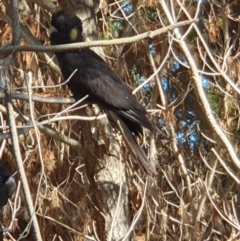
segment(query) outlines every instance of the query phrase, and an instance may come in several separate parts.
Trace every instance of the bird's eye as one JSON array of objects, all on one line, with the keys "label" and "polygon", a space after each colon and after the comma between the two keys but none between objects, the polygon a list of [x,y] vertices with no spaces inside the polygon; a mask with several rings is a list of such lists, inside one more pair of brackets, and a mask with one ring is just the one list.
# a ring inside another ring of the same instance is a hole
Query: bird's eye
[{"label": "bird's eye", "polygon": [[60,28],[60,30],[65,30],[66,26],[65,25],[61,25]]}]

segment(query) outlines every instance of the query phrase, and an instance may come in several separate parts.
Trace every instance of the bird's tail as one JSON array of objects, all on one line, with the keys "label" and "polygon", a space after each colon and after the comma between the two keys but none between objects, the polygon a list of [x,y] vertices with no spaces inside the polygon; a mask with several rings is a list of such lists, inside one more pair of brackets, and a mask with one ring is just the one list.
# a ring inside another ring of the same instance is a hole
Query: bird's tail
[{"label": "bird's tail", "polygon": [[134,158],[138,161],[139,165],[144,171],[145,173],[149,175],[153,175],[155,173],[151,164],[146,155],[142,149],[138,144],[131,131],[130,130],[121,118],[121,117],[112,111],[106,111],[107,116],[109,121],[114,128],[120,131],[127,146],[130,152]]}]

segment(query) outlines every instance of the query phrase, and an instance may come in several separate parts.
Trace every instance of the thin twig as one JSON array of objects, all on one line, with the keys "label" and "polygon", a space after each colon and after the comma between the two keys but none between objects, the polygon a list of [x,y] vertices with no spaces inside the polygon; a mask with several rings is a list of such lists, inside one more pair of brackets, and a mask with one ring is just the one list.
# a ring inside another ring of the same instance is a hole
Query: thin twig
[{"label": "thin twig", "polygon": [[[40,230],[33,205],[31,197],[31,193],[28,184],[25,171],[23,165],[19,144],[17,132],[14,115],[13,105],[12,100],[10,96],[6,95],[7,106],[9,122],[10,127],[10,131],[12,138],[12,143],[14,156],[18,167],[19,175],[23,185],[23,188],[24,194],[27,204],[29,215],[31,218],[32,223],[33,221],[34,233],[36,241],[42,241]],[[20,26],[19,22],[18,1],[16,0],[12,0],[12,8],[13,30],[13,41],[14,47],[17,47],[20,43]],[[11,85],[10,81],[13,79],[9,79],[8,81],[8,85],[7,94],[11,94]],[[9,70],[14,65],[14,61],[9,65]],[[13,56],[10,57],[13,59]]]}]

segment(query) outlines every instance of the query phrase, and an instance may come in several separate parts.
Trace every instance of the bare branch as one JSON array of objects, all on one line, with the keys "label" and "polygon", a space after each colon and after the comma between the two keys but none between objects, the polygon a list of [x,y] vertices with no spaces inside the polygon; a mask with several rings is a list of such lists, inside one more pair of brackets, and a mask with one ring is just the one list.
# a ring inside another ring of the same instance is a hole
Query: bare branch
[{"label": "bare branch", "polygon": [[152,31],[150,31],[131,37],[124,38],[111,40],[101,40],[88,42],[84,42],[71,44],[52,46],[46,46],[30,45],[20,46],[15,48],[12,46],[6,46],[2,47],[0,53],[3,53],[12,52],[14,48],[15,51],[23,51],[44,52],[59,52],[68,50],[77,49],[88,47],[106,46],[111,45],[119,45],[128,43],[132,43],[138,41],[148,38],[152,38],[158,35],[162,34],[180,27],[188,25],[194,23],[198,21],[198,19],[192,19],[194,20],[189,20],[176,23],[173,23],[172,25],[159,29]]}]

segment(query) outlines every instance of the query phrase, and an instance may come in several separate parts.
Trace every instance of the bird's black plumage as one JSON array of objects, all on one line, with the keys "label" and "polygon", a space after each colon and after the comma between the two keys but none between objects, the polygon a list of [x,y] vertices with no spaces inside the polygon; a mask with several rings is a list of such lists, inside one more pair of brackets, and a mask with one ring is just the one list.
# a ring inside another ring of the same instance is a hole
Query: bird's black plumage
[{"label": "bird's black plumage", "polygon": [[9,172],[6,168],[1,166],[0,169],[0,209],[2,209],[6,204],[8,199],[10,195],[14,190],[16,186],[14,179],[11,177]]},{"label": "bird's black plumage", "polygon": [[[75,99],[78,100],[89,94],[88,100],[92,103],[98,104],[101,109],[107,114],[108,119],[112,126],[121,132],[126,143],[131,153],[139,162],[143,168],[148,174],[152,174],[153,172],[152,168],[144,152],[139,145],[138,145],[134,136],[142,136],[142,126],[152,131],[152,125],[147,117],[145,108],[137,102],[135,97],[132,93],[131,90],[122,80],[107,64],[103,59],[94,52],[88,48],[84,48],[79,50],[71,50],[60,52],[55,52],[64,78],[67,79],[77,68],[77,72],[73,75],[68,83],[68,85]],[[50,40],[52,45],[66,44],[70,43],[81,42],[83,41],[82,34],[82,22],[78,17],[70,15],[64,11],[60,11],[54,14],[53,14],[51,23],[53,31],[50,36]]]}]

